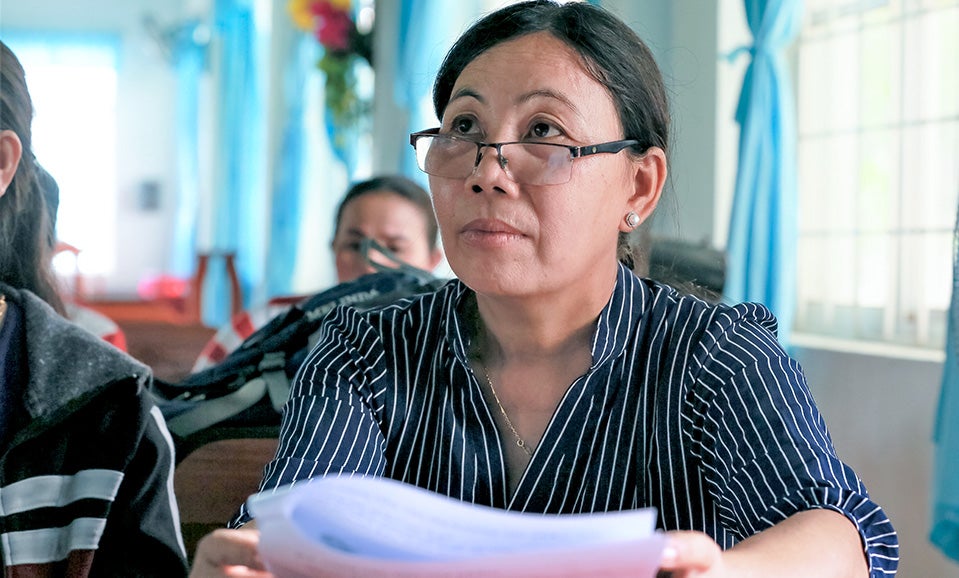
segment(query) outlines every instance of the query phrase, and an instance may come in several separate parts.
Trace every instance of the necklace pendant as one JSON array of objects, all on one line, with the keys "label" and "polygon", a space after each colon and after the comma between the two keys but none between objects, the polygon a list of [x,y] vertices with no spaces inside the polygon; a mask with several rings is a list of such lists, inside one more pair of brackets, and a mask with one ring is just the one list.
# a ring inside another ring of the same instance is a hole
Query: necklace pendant
[{"label": "necklace pendant", "polygon": [[497,405],[507,425],[515,440],[516,445],[529,457],[532,457],[533,452],[519,434],[502,404],[496,392],[495,388],[488,372],[488,368],[484,365],[483,368],[487,383]]},{"label": "necklace pendant", "polygon": [[532,457],[532,451],[528,445],[526,444],[525,440],[519,437],[518,434],[515,434],[516,439],[515,443],[528,457]]}]

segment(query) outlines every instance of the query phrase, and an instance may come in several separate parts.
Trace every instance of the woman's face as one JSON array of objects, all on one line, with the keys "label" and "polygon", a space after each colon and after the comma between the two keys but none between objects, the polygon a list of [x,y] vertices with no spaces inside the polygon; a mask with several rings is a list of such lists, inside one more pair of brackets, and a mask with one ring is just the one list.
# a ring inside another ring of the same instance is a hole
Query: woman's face
[{"label": "woman's face", "polygon": [[[494,149],[484,148],[479,166],[465,179],[429,177],[446,257],[456,275],[478,293],[517,296],[541,295],[600,279],[608,289],[615,278],[618,232],[626,230],[623,220],[635,191],[635,162],[627,153],[590,155],[574,161],[570,180],[564,184],[535,186],[513,182],[499,163]],[[473,60],[458,77],[444,113],[441,132],[488,143],[527,140],[580,146],[623,139],[621,122],[609,92],[585,70],[580,55],[549,33],[536,33],[496,45]]]},{"label": "woman's face", "polygon": [[[421,208],[409,200],[391,191],[383,190],[365,193],[355,198],[344,207],[338,230],[332,244],[339,282],[347,282],[376,270],[360,254],[360,242],[365,238],[373,239],[391,251],[402,261],[410,265],[429,271],[435,268],[440,258],[439,250],[430,248],[428,233],[428,221]],[[374,250],[368,257],[379,263],[389,266],[394,265]]]}]

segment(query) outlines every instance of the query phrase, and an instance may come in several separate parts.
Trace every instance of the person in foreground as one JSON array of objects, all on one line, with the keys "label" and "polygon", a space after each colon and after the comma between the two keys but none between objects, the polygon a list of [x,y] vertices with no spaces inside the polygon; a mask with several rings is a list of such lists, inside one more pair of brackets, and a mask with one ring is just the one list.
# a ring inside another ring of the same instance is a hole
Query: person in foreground
[{"label": "person in foreground", "polygon": [[[656,507],[659,528],[669,533],[660,569],[679,577],[882,576],[896,573],[899,540],[883,510],[870,499],[862,481],[837,455],[799,367],[777,343],[775,318],[759,304],[713,305],[633,274],[622,262],[626,235],[654,212],[666,179],[669,117],[661,76],[647,47],[617,18],[590,4],[534,1],[503,8],[474,24],[450,50],[434,84],[433,101],[442,127],[411,135],[421,168],[428,174],[446,256],[457,278],[438,291],[399,305],[362,313],[343,307],[329,314],[319,341],[298,375],[286,408],[277,457],[265,470],[261,491],[324,474],[382,475],[471,502],[526,512],[573,513]],[[267,575],[258,560],[256,530],[219,530],[202,540],[193,576]],[[234,528],[250,520],[242,508]]]},{"label": "person in foreground", "polygon": [[[335,261],[338,283],[345,283],[376,271],[373,262],[386,267],[396,267],[399,263],[429,272],[435,269],[442,259],[442,252],[437,245],[438,228],[429,194],[418,183],[399,175],[382,175],[355,183],[350,187],[337,208],[331,245]],[[297,296],[293,300],[285,299],[281,302],[243,311],[237,314],[206,343],[191,370],[197,372],[219,363],[258,329],[290,307],[291,303],[309,296]],[[391,258],[372,250],[369,255],[363,254],[360,243],[365,239],[371,239],[392,253]]]},{"label": "person in foreground", "polygon": [[64,318],[51,267],[49,238],[51,226],[38,184],[31,146],[32,106],[21,64],[7,46],[0,41],[0,313],[0,546],[5,576],[159,576],[186,576],[187,568],[172,484],[174,446],[159,411],[145,392],[151,376],[147,367]]}]

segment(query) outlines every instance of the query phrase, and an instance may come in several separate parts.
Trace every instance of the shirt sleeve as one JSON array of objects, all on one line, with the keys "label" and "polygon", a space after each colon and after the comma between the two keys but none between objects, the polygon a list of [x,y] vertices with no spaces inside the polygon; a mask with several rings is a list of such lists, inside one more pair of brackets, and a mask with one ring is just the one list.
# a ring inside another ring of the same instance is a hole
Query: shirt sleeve
[{"label": "shirt sleeve", "polygon": [[173,442],[160,410],[142,393],[138,398],[143,426],[133,454],[123,473],[123,479],[112,508],[90,572],[90,576],[122,576],[155,577],[186,576],[188,568],[173,485],[174,465],[174,453]]},{"label": "shirt sleeve", "polygon": [[[386,439],[380,424],[385,388],[384,348],[378,334],[362,315],[351,307],[333,309],[321,327],[319,340],[298,371],[292,384],[290,396],[284,408],[277,457],[266,466],[259,491],[266,492],[318,476],[343,474],[382,475],[386,468],[385,449]],[[251,519],[244,504],[229,526],[238,527]]]},{"label": "shirt sleeve", "polygon": [[699,406],[697,411],[702,430],[695,436],[701,444],[704,475],[709,491],[717,502],[724,525],[743,539],[767,528],[800,511],[819,508],[833,510],[847,517],[859,532],[872,577],[894,575],[898,564],[898,537],[885,512],[870,499],[867,489],[856,473],[838,457],[824,421],[816,406],[799,365],[786,354],[767,325],[748,316],[730,324],[712,348],[697,380]]}]

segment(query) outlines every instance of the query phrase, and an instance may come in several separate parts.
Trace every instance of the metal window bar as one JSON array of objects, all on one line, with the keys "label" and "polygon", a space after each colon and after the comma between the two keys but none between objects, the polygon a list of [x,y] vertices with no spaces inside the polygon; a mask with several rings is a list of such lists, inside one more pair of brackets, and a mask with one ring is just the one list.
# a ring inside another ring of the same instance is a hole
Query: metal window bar
[{"label": "metal window bar", "polygon": [[[817,132],[800,134],[800,139],[830,141],[837,135],[855,133],[855,157],[861,168],[864,159],[862,147],[863,136],[872,131],[893,129],[897,134],[895,148],[898,161],[898,173],[893,196],[897,205],[892,228],[885,232],[891,240],[892,258],[895,265],[890,271],[889,285],[891,292],[882,313],[882,339],[889,342],[900,340],[903,335],[911,332],[913,344],[932,346],[931,319],[936,310],[926,301],[920,283],[905,288],[900,282],[899,274],[904,268],[906,257],[917,266],[916,274],[928,277],[928,269],[934,265],[919,249],[922,235],[943,232],[937,227],[906,227],[903,218],[907,192],[910,188],[907,182],[905,136],[908,128],[933,125],[946,126],[957,119],[955,114],[932,119],[907,120],[907,77],[904,64],[920,58],[928,46],[907,44],[907,20],[932,12],[951,9],[959,4],[959,0],[954,4],[923,8],[899,4],[898,13],[888,20],[895,23],[895,32],[899,34],[901,55],[896,76],[900,89],[898,118],[884,126],[865,126],[863,118],[857,119],[857,125],[850,129],[828,129]],[[814,40],[821,41],[824,36],[855,35],[858,50],[863,51],[863,32],[869,26],[875,26],[876,22],[864,23],[864,15],[868,10],[888,3],[865,0],[843,4],[843,10],[833,11],[833,18],[855,13],[858,25],[837,33],[805,34],[800,37],[800,42]],[[835,329],[837,322],[837,302],[828,299],[822,305],[822,315],[826,325]],[[855,243],[853,247],[854,265],[852,281],[855,288],[861,281],[858,264],[863,257]],[[809,303],[802,301],[797,305],[798,326],[803,326],[802,319],[810,313]],[[862,207],[866,201],[858,179],[854,197],[854,207]],[[832,236],[839,231],[805,231],[800,234],[808,239],[818,236]],[[871,233],[858,222],[851,233],[858,238]],[[812,19],[816,26],[828,21],[830,17],[817,12]],[[856,90],[862,89],[862,78],[856,82]],[[855,295],[854,302],[858,308],[861,304]]]}]

